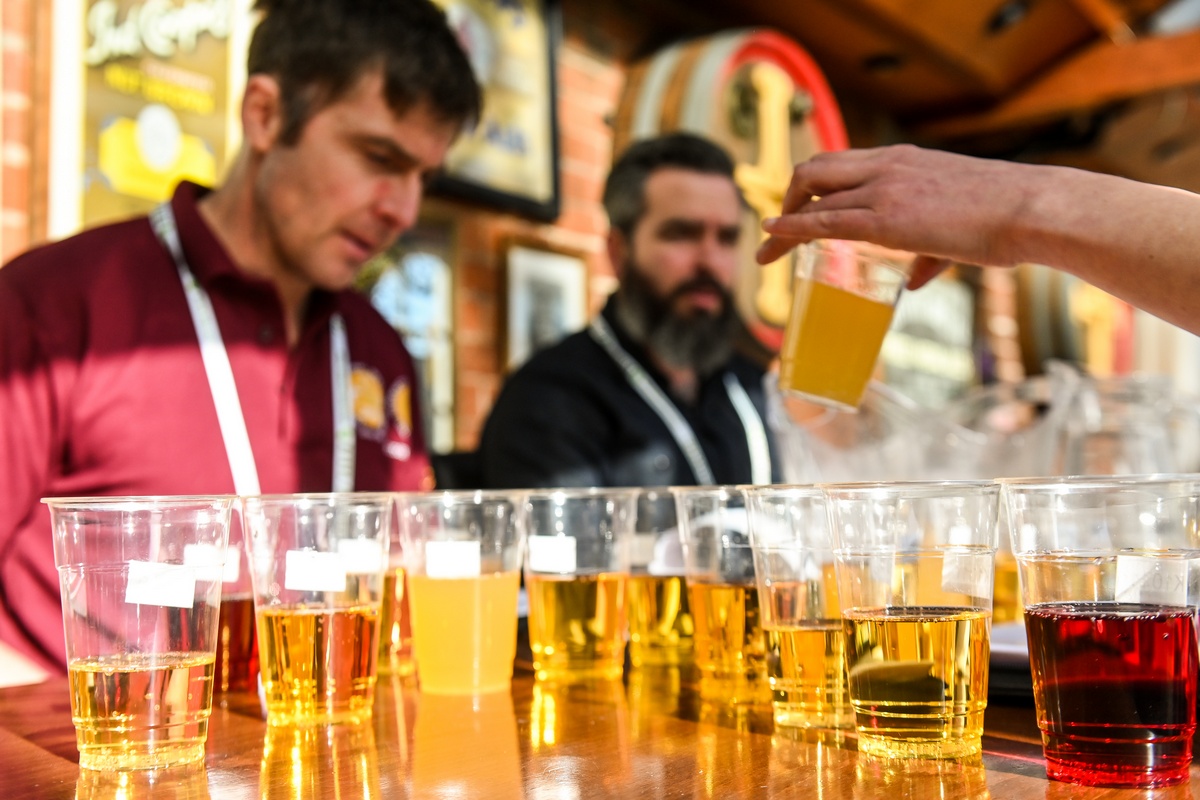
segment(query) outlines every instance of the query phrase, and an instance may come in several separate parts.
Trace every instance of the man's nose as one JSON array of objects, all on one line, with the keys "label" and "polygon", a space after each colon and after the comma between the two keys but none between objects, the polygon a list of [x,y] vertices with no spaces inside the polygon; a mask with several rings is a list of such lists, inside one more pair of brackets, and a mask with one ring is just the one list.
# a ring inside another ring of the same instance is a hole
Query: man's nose
[{"label": "man's nose", "polygon": [[423,184],[418,175],[402,175],[380,182],[375,205],[377,214],[385,219],[398,233],[408,230],[416,224],[423,192]]}]

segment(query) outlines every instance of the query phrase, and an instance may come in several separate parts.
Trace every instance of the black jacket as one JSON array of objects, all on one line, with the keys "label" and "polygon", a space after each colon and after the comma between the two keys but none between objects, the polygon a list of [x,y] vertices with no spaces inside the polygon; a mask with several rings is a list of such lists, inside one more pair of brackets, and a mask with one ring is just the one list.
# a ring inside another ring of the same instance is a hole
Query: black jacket
[{"label": "black jacket", "polygon": [[[496,488],[695,485],[698,480],[665,423],[633,388],[616,362],[585,329],[538,353],[507,379],[484,427],[480,449],[485,487]],[[718,484],[751,483],[751,460],[745,430],[724,386],[724,372],[733,372],[766,423],[762,368],[736,354],[725,367],[701,383],[695,406],[683,404],[669,394],[667,378],[646,359],[641,348],[626,336],[615,319],[613,297],[601,312],[622,345],[639,362],[673,402],[695,432]],[[778,452],[768,430],[773,481],[780,480]]]}]

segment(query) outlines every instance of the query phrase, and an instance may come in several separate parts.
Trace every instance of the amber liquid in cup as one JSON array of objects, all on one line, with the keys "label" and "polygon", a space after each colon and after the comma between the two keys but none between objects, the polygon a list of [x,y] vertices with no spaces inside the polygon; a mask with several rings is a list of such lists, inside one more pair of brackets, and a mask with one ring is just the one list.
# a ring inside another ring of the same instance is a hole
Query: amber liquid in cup
[{"label": "amber liquid in cup", "polygon": [[405,569],[399,566],[389,568],[384,576],[381,607],[378,670],[379,675],[398,675],[404,679],[416,674],[416,663],[413,656],[413,639],[411,627],[409,587]]},{"label": "amber liquid in cup", "polygon": [[626,574],[607,574],[569,576],[529,574],[526,582],[529,601],[529,629],[535,674],[539,680],[559,681],[619,679],[623,673],[626,621]]},{"label": "amber liquid in cup", "polygon": [[348,721],[357,722],[370,717],[376,679],[375,665],[379,610],[377,606],[361,605],[334,609],[319,607],[269,607],[258,612],[261,652],[261,668],[269,720],[274,725]]},{"label": "amber liquid in cup", "polygon": [[691,662],[693,647],[694,621],[691,614],[686,579],[681,576],[660,576],[636,573],[628,579],[628,589],[630,637],[630,659],[633,667],[652,666],[677,666]]},{"label": "amber liquid in cup", "polygon": [[765,636],[761,627],[758,590],[756,586],[713,583],[693,580],[688,584],[696,630],[694,640],[694,661],[700,676],[700,692],[702,697],[732,703],[769,703],[771,698],[767,673]]},{"label": "amber liquid in cup", "polygon": [[259,666],[255,622],[255,613],[252,594],[247,594],[222,598],[219,615],[215,678],[214,682],[215,690],[221,692],[256,691]]}]

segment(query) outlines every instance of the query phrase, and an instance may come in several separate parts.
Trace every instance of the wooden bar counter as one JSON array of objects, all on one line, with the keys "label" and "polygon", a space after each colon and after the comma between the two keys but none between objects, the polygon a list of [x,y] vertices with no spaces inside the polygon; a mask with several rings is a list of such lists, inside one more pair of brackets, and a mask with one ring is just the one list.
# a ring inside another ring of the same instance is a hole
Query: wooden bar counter
[{"label": "wooden bar counter", "polygon": [[887,798],[1173,798],[1200,796],[1200,770],[1193,766],[1191,784],[1151,792],[1078,787],[1046,780],[1032,705],[989,703],[982,757],[977,763],[880,761],[855,753],[852,740],[843,746],[800,741],[771,729],[769,709],[734,712],[701,703],[677,671],[631,673],[626,683],[557,688],[539,686],[527,671],[518,671],[511,694],[466,698],[424,696],[392,679],[380,679],[373,719],[366,724],[297,729],[267,727],[255,695],[218,696],[211,723],[205,765],[151,773],[94,773],[79,770],[65,678],[0,691],[0,800],[78,798],[214,798],[355,798],[533,798],[543,800],[586,798]]}]

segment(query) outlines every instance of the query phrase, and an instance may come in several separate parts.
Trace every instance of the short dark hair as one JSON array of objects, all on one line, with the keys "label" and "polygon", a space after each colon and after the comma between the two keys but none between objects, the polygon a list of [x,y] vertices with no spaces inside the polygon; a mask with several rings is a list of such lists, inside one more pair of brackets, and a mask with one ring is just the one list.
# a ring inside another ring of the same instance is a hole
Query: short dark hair
[{"label": "short dark hair", "polygon": [[676,132],[634,142],[616,160],[607,178],[603,194],[603,203],[611,226],[629,237],[645,210],[645,184],[652,173],[665,168],[673,168],[723,176],[734,182],[734,161],[725,149],[708,139],[687,132]]},{"label": "short dark hair", "polygon": [[483,97],[468,59],[442,11],[428,0],[256,0],[255,9],[263,13],[251,40],[248,59],[248,74],[271,74],[280,84],[284,117],[281,141],[294,144],[311,116],[343,96],[367,73],[378,68],[383,73],[385,101],[398,116],[423,103],[439,121],[467,126],[478,120]]}]

